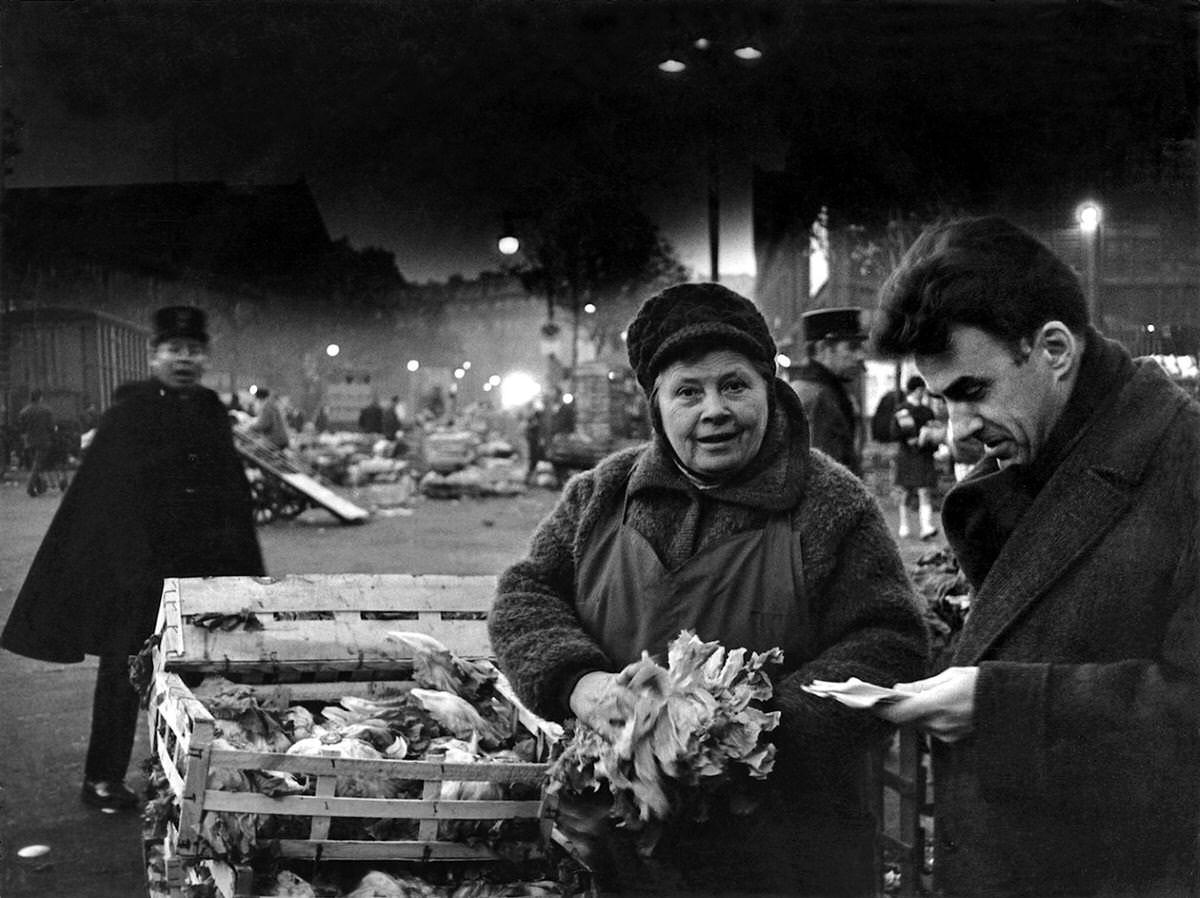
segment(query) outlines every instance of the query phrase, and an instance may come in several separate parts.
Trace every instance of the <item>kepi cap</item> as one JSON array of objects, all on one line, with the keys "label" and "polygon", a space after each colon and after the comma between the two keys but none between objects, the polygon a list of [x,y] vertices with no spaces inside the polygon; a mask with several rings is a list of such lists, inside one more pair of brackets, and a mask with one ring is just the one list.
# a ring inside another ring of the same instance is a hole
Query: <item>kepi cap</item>
[{"label": "kepi cap", "polygon": [[801,318],[804,341],[815,342],[821,340],[866,340],[868,336],[861,324],[862,309],[858,307],[842,307],[811,310],[802,314]]},{"label": "kepi cap", "polygon": [[180,305],[160,308],[153,314],[153,336],[152,341],[154,345],[173,339],[190,339],[206,344],[210,341],[207,331],[207,317],[205,312],[197,307]]}]

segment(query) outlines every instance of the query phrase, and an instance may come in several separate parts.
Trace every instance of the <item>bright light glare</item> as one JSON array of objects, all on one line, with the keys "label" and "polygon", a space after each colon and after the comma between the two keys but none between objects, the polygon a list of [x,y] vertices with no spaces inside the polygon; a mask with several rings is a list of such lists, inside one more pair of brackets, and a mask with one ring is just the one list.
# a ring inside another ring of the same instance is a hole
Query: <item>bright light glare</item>
[{"label": "bright light glare", "polygon": [[762,51],[753,46],[747,45],[734,50],[734,55],[740,59],[750,61],[760,59],[763,55]]},{"label": "bright light glare", "polygon": [[498,240],[497,247],[502,254],[508,255],[512,255],[519,251],[520,245],[518,238],[511,236],[503,236]]},{"label": "bright light glare", "polygon": [[470,370],[471,366],[471,361],[464,361],[461,366],[465,370]]},{"label": "bright light glare", "polygon": [[516,408],[526,405],[539,395],[541,391],[541,386],[533,376],[524,372],[511,372],[503,377],[500,382],[501,408]]},{"label": "bright light glare", "polygon": [[596,308],[595,304],[588,302],[584,307],[584,312],[587,314],[593,314],[596,312]]},{"label": "bright light glare", "polygon": [[790,368],[792,363],[790,358],[787,354],[780,353],[775,357],[775,361],[778,366],[782,368]]},{"label": "bright light glare", "polygon": [[415,359],[410,359],[407,363],[406,367],[409,372],[415,372],[419,369],[420,365],[419,361]]},{"label": "bright light glare", "polygon": [[1100,206],[1093,202],[1086,202],[1079,207],[1077,214],[1078,221],[1082,232],[1090,234],[1096,231],[1100,224],[1102,219],[1102,211]]},{"label": "bright light glare", "polygon": [[676,74],[685,71],[687,67],[685,63],[679,60],[671,58],[659,63],[658,67],[662,72],[670,74]]},{"label": "bright light glare", "polygon": [[566,405],[572,404],[574,400],[574,395],[568,392],[563,394],[562,399],[563,404]]},{"label": "bright light glare", "polygon": [[257,395],[258,391],[258,386],[255,384],[251,384],[249,387],[249,392],[252,396]]},{"label": "bright light glare", "polygon": [[1156,329],[1155,324],[1149,324],[1145,326],[1148,333],[1154,333]]},{"label": "bright light glare", "polygon": [[326,346],[325,353],[332,358],[337,356],[340,352],[340,346],[334,342]]},{"label": "bright light glare", "polygon": [[696,49],[705,50],[710,47],[711,43],[707,38],[701,37],[693,41],[693,45]]},{"label": "bright light glare", "polygon": [[502,381],[501,376],[494,374],[489,377],[488,382],[491,386],[496,387],[500,385]]},{"label": "bright light glare", "polygon": [[465,370],[460,367],[454,370],[453,375],[455,379],[461,380],[465,375]]}]

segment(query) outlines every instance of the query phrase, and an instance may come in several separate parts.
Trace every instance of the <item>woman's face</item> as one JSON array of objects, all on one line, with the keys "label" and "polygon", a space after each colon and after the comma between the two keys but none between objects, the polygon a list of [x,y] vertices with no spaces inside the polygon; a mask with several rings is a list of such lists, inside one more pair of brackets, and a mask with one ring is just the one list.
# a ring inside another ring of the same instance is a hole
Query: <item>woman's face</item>
[{"label": "woman's face", "polygon": [[656,382],[656,399],[666,437],[682,463],[695,472],[706,475],[727,475],[740,469],[755,457],[763,441],[768,419],[768,383],[745,356],[733,350],[714,350],[693,359],[674,362],[660,373]]}]

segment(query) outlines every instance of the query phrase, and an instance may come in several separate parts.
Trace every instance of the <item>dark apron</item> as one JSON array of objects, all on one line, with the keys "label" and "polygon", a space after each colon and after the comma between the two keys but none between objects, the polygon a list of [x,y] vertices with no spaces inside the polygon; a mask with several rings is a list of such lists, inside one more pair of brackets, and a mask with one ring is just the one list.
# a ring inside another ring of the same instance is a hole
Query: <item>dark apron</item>
[{"label": "dark apron", "polygon": [[576,570],[576,609],[585,628],[619,667],[639,659],[644,649],[661,662],[665,661],[667,644],[683,629],[693,630],[703,641],[717,640],[729,648],[743,647],[760,652],[778,646],[784,650],[786,667],[793,668],[806,659],[812,641],[803,589],[803,568],[799,537],[792,532],[788,512],[772,515],[764,528],[738,534],[700,552],[672,571],[665,567],[646,538],[625,523],[627,498],[621,501],[599,522]]},{"label": "dark apron", "polygon": [[[674,570],[667,569],[644,537],[625,523],[627,498],[617,502],[599,523],[578,565],[576,580],[577,611],[585,628],[618,666],[637,660],[644,649],[662,663],[667,645],[683,629],[692,629],[701,639],[762,652],[778,645],[785,652],[785,668],[794,669],[810,658],[815,646],[803,586],[803,565],[799,536],[792,532],[789,513],[772,514],[763,528],[736,535],[699,553]],[[683,819],[670,822],[651,858],[638,855],[635,835],[613,827],[606,840],[589,841],[589,861],[602,894],[702,895],[748,893],[780,895],[870,895],[873,891],[873,826],[855,824],[853,833],[840,832],[839,823],[768,777],[753,793],[759,809],[748,815],[736,815],[717,805],[703,824]]]}]

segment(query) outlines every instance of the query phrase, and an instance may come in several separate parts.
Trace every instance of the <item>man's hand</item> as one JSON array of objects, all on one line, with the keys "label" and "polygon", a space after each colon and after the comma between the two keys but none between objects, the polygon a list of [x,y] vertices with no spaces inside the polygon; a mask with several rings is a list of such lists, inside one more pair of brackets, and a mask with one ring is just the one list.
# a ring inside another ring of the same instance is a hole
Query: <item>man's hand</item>
[{"label": "man's hand", "polygon": [[954,742],[971,735],[974,730],[975,689],[979,667],[951,667],[934,677],[910,683],[898,683],[894,688],[912,695],[894,702],[875,706],[872,711],[885,720],[898,725],[912,725],[945,742]]},{"label": "man's hand", "polygon": [[613,734],[622,729],[633,711],[635,698],[632,692],[617,682],[618,674],[593,671],[582,676],[574,687],[569,700],[570,709],[581,722],[604,735]]}]

